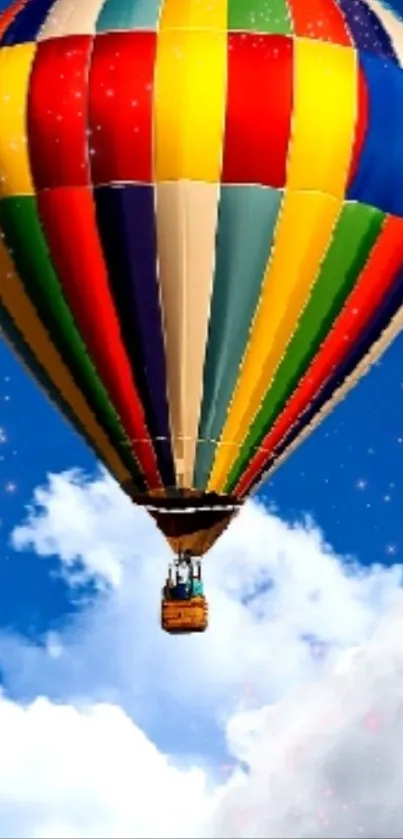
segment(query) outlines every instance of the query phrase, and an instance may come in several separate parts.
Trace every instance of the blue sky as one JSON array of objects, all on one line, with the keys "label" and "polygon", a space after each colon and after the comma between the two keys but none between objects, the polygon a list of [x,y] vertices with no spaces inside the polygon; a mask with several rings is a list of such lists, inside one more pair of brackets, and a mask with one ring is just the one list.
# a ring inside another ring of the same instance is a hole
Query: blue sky
[{"label": "blue sky", "polygon": [[37,634],[46,630],[50,624],[59,621],[74,608],[69,599],[66,587],[52,572],[57,570],[57,561],[46,568],[32,556],[15,555],[10,559],[9,539],[11,530],[21,517],[23,507],[30,501],[34,487],[41,484],[49,471],[59,472],[72,466],[77,466],[90,471],[95,469],[95,461],[92,454],[56,411],[2,341],[0,345],[0,376],[2,383],[1,402],[2,406],[0,423],[6,439],[1,448],[2,499],[1,510],[1,555],[6,559],[0,566],[1,624],[24,634]]}]

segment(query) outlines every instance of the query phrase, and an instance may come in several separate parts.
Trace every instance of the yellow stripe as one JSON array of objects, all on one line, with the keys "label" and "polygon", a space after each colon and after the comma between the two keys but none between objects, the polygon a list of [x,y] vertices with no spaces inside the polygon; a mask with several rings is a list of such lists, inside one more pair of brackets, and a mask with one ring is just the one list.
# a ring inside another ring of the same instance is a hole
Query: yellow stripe
[{"label": "yellow stripe", "polygon": [[25,195],[32,195],[34,191],[29,164],[26,124],[26,108],[31,68],[36,48],[35,44],[29,43],[0,49],[0,196]]},{"label": "yellow stripe", "polygon": [[313,40],[297,39],[295,43],[294,101],[293,132],[287,171],[287,187],[291,190],[313,190],[330,194],[343,200],[354,140],[357,109],[357,59],[355,50],[341,46]]},{"label": "yellow stripe", "polygon": [[[226,97],[227,31],[170,29],[162,24],[158,34],[154,101],[155,123],[155,178],[156,182],[185,179],[216,183],[220,181]],[[211,3],[222,10],[226,9],[226,1]],[[170,19],[168,2],[165,17]]]},{"label": "yellow stripe", "polygon": [[295,42],[295,69],[293,135],[288,162],[287,187],[276,233],[274,246],[264,281],[262,293],[241,370],[211,473],[208,489],[218,491],[223,489],[229,471],[268,390],[294,332],[330,241],[333,229],[342,205],[353,143],[356,111],[356,57],[354,51],[329,44],[300,39]]},{"label": "yellow stripe", "polygon": [[160,27],[164,28],[197,29],[204,29],[227,30],[227,13],[228,0],[194,0],[164,0],[160,21]]},{"label": "yellow stripe", "polygon": [[36,358],[66,402],[102,455],[105,464],[120,483],[130,480],[130,475],[97,422],[80,391],[75,384],[69,372],[54,347],[26,293],[4,246],[0,242],[0,301],[18,328]]}]

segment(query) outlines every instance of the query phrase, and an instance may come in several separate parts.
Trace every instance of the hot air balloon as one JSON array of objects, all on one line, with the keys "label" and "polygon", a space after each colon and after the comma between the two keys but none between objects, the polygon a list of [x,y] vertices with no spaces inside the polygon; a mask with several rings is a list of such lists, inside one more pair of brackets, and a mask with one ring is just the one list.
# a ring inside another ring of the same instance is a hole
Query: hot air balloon
[{"label": "hot air balloon", "polygon": [[0,17],[0,326],[6,339],[39,384],[87,442],[131,499],[149,511],[176,554],[162,597],[162,626],[170,632],[199,631],[207,627],[207,607],[198,559],[209,550],[247,498],[310,433],[376,360],[403,325],[403,22],[378,0],[16,0]]}]

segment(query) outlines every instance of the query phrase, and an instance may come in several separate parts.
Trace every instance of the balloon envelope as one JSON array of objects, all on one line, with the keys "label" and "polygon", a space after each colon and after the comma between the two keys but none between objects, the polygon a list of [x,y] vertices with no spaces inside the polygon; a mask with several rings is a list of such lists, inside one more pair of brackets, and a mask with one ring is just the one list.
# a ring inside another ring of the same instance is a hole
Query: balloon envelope
[{"label": "balloon envelope", "polygon": [[204,553],[222,531],[245,497],[307,436],[375,360],[402,327],[403,284],[403,23],[396,13],[376,0],[59,0],[18,0],[0,14],[0,316],[3,333],[31,372],[132,498],[146,505],[173,546]]}]

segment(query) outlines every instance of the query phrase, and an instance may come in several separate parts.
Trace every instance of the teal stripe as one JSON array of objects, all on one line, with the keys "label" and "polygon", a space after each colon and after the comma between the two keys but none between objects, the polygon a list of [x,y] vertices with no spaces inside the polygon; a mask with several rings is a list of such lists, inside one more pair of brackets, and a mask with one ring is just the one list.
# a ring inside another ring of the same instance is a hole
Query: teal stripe
[{"label": "teal stripe", "polygon": [[158,25],[161,4],[164,0],[106,0],[97,21],[96,28],[97,33],[120,30],[156,29]]},{"label": "teal stripe", "polygon": [[282,192],[269,188],[254,186],[231,186],[222,188],[220,199],[213,298],[204,371],[204,386],[199,435],[200,440],[197,449],[194,482],[196,488],[205,489],[213,462],[216,444],[208,439],[218,440],[224,425],[230,401],[237,381],[239,369],[247,343],[250,326],[257,306],[273,239],[278,214],[282,198]]}]

